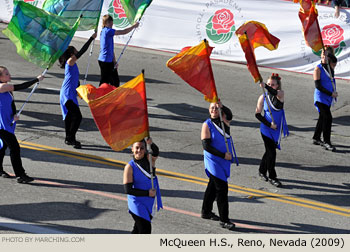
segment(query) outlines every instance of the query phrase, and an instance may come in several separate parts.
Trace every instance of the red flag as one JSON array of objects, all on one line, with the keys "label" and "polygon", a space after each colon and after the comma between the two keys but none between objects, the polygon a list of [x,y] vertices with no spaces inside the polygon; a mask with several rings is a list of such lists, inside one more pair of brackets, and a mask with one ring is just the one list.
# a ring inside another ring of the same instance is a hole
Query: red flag
[{"label": "red flag", "polygon": [[253,77],[255,82],[261,81],[262,79],[257,66],[254,51],[255,48],[262,46],[270,50],[274,50],[277,49],[280,40],[276,37],[269,33],[269,32],[265,25],[259,22],[255,21],[248,21],[239,27],[235,33],[238,37],[242,48],[245,54],[245,57],[247,61],[247,65],[248,69]]},{"label": "red flag", "polygon": [[107,84],[103,84],[98,89],[91,85],[83,85],[78,87],[77,90],[80,96],[88,103],[96,124],[102,136],[114,151],[121,151],[135,142],[143,139],[149,135],[149,129],[145,84],[145,83],[143,74],[140,74],[139,76],[119,87],[115,88]]},{"label": "red flag", "polygon": [[199,91],[204,95],[204,99],[209,102],[217,102],[218,98],[214,79],[210,59],[210,55],[213,48],[209,46],[207,41],[202,41],[199,45],[191,47],[186,47],[182,49],[180,53],[167,61],[166,65],[179,76],[190,85]]},{"label": "red flag", "polygon": [[300,4],[301,6],[299,12],[299,17],[300,19],[302,24],[302,28],[307,46],[311,47],[315,52],[317,52],[323,48],[323,44],[322,37],[319,26],[317,18],[318,14],[316,7],[316,3],[312,0],[300,0]]}]

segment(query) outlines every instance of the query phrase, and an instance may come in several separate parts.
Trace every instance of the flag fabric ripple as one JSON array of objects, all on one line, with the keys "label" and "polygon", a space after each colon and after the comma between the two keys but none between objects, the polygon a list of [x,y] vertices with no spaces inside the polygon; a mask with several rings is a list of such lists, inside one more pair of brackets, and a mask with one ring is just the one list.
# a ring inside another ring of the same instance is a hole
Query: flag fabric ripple
[{"label": "flag fabric ripple", "polygon": [[30,4],[20,1],[14,1],[14,7],[13,16],[7,28],[3,32],[16,46],[18,54],[28,61],[33,63],[42,68],[50,68],[59,57],[64,53],[72,39],[79,24],[79,18],[75,23],[73,27],[64,22],[64,18],[49,13]]},{"label": "flag fabric ripple", "polygon": [[55,14],[64,18],[67,23],[72,26],[78,18],[82,15],[79,27],[78,28],[79,31],[90,30],[97,28],[100,16],[103,3],[103,0],[46,0],[43,4],[42,9],[43,9],[51,13]]},{"label": "flag fabric ripple", "polygon": [[237,29],[235,33],[238,37],[242,48],[245,54],[248,69],[253,77],[255,82],[262,81],[262,79],[257,66],[254,51],[255,48],[262,46],[270,50],[277,50],[278,46],[280,40],[276,37],[269,33],[267,27],[263,24],[259,22],[255,21],[247,21]]},{"label": "flag fabric ripple", "polygon": [[141,74],[118,88],[116,88],[108,84],[102,84],[98,89],[89,84],[80,86],[77,89],[79,95],[88,103],[95,122],[101,134],[109,146],[116,151],[121,151],[134,143],[143,139],[149,135],[149,129],[146,94],[144,75]]},{"label": "flag fabric ripple", "polygon": [[172,58],[168,60],[166,64],[172,71],[178,75],[191,86],[199,91],[204,95],[204,99],[209,102],[218,102],[218,97],[214,78],[210,60],[210,55],[213,48],[209,46],[208,41],[204,40],[198,45],[191,47],[186,47],[182,49],[180,53],[179,53]]},{"label": "flag fabric ripple", "polygon": [[318,14],[315,1],[311,0],[300,0],[300,4],[301,6],[299,12],[299,17],[302,24],[302,29],[307,46],[311,47],[315,52],[317,52],[323,48],[323,44],[322,37],[319,26],[317,18]]},{"label": "flag fabric ripple", "polygon": [[131,25],[135,24],[137,20],[141,19],[145,11],[149,6],[151,4],[152,0],[120,0],[121,3],[123,7],[128,20]]}]

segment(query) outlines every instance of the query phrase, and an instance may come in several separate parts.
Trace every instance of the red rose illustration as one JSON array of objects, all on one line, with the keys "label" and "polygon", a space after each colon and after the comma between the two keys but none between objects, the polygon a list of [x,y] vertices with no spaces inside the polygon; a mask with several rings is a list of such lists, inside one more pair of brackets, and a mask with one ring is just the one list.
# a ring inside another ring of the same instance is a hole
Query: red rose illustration
[{"label": "red rose illustration", "polygon": [[213,17],[212,21],[213,25],[213,29],[215,29],[218,35],[219,34],[228,33],[233,25],[234,25],[234,17],[231,11],[227,9],[222,9],[217,11],[216,11]]},{"label": "red rose illustration", "polygon": [[322,30],[322,35],[323,41],[325,45],[330,45],[335,48],[339,47],[340,41],[341,43],[344,39],[343,35],[344,31],[339,25],[333,24],[329,24],[331,25],[324,26]]},{"label": "red rose illustration", "polygon": [[113,3],[114,10],[115,14],[117,14],[119,19],[127,17],[126,16],[126,15],[124,11],[123,7],[120,1],[121,0],[114,0]]}]

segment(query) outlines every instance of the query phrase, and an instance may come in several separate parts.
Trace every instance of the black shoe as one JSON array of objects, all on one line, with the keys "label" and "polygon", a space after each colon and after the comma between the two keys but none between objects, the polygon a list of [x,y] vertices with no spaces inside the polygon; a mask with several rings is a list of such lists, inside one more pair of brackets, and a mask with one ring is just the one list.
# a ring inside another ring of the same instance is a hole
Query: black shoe
[{"label": "black shoe", "polygon": [[79,141],[75,141],[73,145],[73,148],[77,149],[81,149],[81,143]]},{"label": "black shoe", "polygon": [[25,174],[23,174],[23,175],[17,178],[17,182],[20,183],[24,183],[24,184],[34,181],[34,179]]},{"label": "black shoe", "polygon": [[229,230],[234,230],[235,228],[235,224],[231,222],[220,222],[220,226],[223,228],[225,228]]},{"label": "black shoe", "polygon": [[328,143],[324,143],[323,146],[324,149],[327,150],[334,152],[336,149],[334,146]]},{"label": "black shoe", "polygon": [[281,187],[282,185],[282,183],[276,178],[274,179],[269,179],[269,182],[273,185],[277,187]]},{"label": "black shoe", "polygon": [[65,139],[65,144],[68,145],[73,145],[74,143],[74,141],[66,140]]},{"label": "black shoe", "polygon": [[321,140],[319,139],[313,139],[313,144],[315,145],[319,145],[323,146],[324,144],[325,143]]},{"label": "black shoe", "polygon": [[65,140],[65,144],[68,145],[72,145],[73,147],[73,148],[77,149],[81,149],[81,144],[80,142],[75,140],[71,141],[69,140]]},{"label": "black shoe", "polygon": [[261,179],[267,182],[268,181],[268,177],[266,175],[259,172],[259,175]]},{"label": "black shoe", "polygon": [[220,219],[219,216],[218,216],[214,213],[212,212],[208,214],[203,213],[201,214],[201,218],[206,219],[215,220],[213,221],[218,221]]},{"label": "black shoe", "polygon": [[8,174],[8,173],[4,171],[0,171],[0,177],[7,178],[12,178],[12,176]]}]

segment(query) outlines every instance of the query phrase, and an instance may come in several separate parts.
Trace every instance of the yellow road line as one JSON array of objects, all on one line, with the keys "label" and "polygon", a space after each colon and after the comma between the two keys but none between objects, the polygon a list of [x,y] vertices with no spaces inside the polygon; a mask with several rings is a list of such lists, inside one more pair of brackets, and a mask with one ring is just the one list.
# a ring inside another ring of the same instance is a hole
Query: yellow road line
[{"label": "yellow road line", "polygon": [[[229,184],[229,190],[235,192],[252,196],[259,198],[267,198],[276,201],[303,207],[344,216],[350,217],[350,210],[332,205],[316,202],[279,194],[269,192],[256,189],[239,186],[237,185]],[[116,160],[99,156],[87,154],[80,153],[63,149],[56,148],[48,146],[24,141],[20,141],[21,147],[45,152],[47,153],[64,156],[81,160],[113,166],[122,168],[125,166],[126,162]],[[208,179],[198,177],[181,173],[174,172],[161,169],[157,169],[158,175],[169,178],[202,185],[207,185]]]},{"label": "yellow road line", "polygon": [[74,155],[73,152],[69,152],[72,153],[72,154],[50,150],[29,146],[31,145],[26,145],[20,144],[21,147],[24,148],[41,151],[49,153],[56,155],[64,156],[73,158],[86,161],[108,165],[113,166],[119,167],[123,167],[125,166],[114,162],[109,162],[97,159],[91,158],[86,158],[82,156],[78,155]]},{"label": "yellow road line", "polygon": [[[266,198],[272,195],[271,199],[278,200],[275,198],[281,198],[295,202],[299,202],[304,203],[310,205],[316,205],[321,207],[328,208],[341,211],[343,212],[350,213],[349,209],[339,207],[332,205],[316,202],[293,197],[269,192],[256,189],[239,186],[237,185],[229,184],[230,191],[241,192],[239,193],[249,194],[258,197],[262,197]],[[209,180],[205,179],[180,173],[168,171],[165,171],[166,173],[171,174],[175,176],[186,177],[197,180],[206,182]],[[156,170],[158,171],[162,171],[164,170],[158,169]],[[230,188],[235,188],[239,190],[234,190]]]},{"label": "yellow road line", "polygon": [[20,144],[24,144],[26,145],[38,147],[42,149],[43,150],[47,150],[58,151],[54,153],[56,154],[57,152],[62,153],[66,153],[71,154],[75,156],[79,155],[80,156],[88,157],[94,159],[103,160],[111,162],[117,164],[119,164],[120,167],[124,167],[127,163],[126,162],[114,160],[115,159],[106,158],[99,156],[81,153],[67,150],[53,147],[39,144],[34,143],[30,142],[23,141],[19,141]]}]

